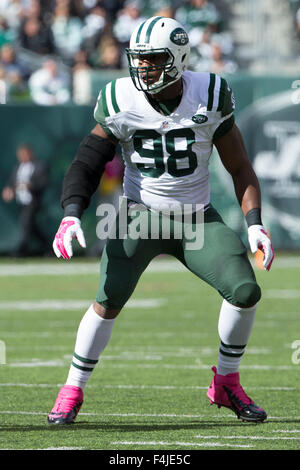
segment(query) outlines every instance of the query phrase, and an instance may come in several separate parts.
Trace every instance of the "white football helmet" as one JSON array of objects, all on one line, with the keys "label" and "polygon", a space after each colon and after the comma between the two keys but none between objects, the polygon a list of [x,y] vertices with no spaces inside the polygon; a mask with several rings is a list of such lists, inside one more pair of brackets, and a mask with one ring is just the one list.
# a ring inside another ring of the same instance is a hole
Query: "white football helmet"
[{"label": "white football helmet", "polygon": [[[149,19],[141,23],[134,31],[131,36],[129,47],[126,51],[129,64],[129,71],[134,84],[138,90],[153,94],[160,91],[179,79],[188,65],[190,48],[188,35],[180,23],[171,18],[156,16]],[[163,64],[144,67],[139,66],[139,62],[144,54],[163,54],[167,57]],[[153,83],[149,83],[148,78],[148,72],[162,70],[159,79]]]}]

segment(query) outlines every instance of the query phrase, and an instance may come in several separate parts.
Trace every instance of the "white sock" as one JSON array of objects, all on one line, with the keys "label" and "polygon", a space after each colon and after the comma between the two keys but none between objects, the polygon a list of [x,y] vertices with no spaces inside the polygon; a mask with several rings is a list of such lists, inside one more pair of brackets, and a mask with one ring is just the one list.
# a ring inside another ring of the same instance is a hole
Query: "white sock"
[{"label": "white sock", "polygon": [[76,386],[84,389],[89,378],[98,361],[100,355],[108,343],[111,335],[114,319],[105,319],[99,316],[91,305],[83,317],[79,325],[73,357],[66,384]]},{"label": "white sock", "polygon": [[219,353],[217,370],[218,374],[224,375],[237,372],[248,341],[250,336],[254,321],[257,305],[247,308],[242,308],[235,306],[224,300],[223,301],[219,318],[218,329],[220,340],[221,340]]}]

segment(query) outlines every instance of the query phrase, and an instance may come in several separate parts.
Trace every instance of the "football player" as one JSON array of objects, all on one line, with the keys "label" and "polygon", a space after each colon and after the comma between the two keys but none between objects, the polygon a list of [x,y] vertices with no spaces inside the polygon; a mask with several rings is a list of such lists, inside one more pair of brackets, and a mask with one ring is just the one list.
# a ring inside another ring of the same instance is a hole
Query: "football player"
[{"label": "football player", "polygon": [[[81,246],[86,247],[81,224],[81,217],[98,185],[106,163],[114,158],[116,145],[120,144],[125,165],[124,194],[128,210],[127,225],[134,223],[129,211],[130,205],[139,204],[145,208],[143,215],[146,221],[153,213],[152,208],[169,204],[201,206],[204,211],[204,243],[202,249],[192,250],[187,248],[187,240],[184,233],[181,238],[147,237],[134,238],[117,236],[108,238],[101,260],[100,283],[96,298],[84,315],[78,329],[74,353],[66,383],[60,390],[54,406],[48,417],[48,423],[60,424],[73,423],[82,404],[84,388],[110,338],[115,319],[133,292],[142,273],[153,258],[161,253],[173,255],[191,271],[218,291],[222,299],[218,328],[220,343],[217,367],[212,368],[214,375],[207,393],[210,402],[232,409],[244,421],[263,422],[268,415],[245,392],[240,383],[238,369],[250,335],[261,291],[247,255],[247,249],[234,231],[227,226],[210,202],[209,185],[209,161],[214,144],[225,168],[232,177],[236,196],[248,226],[249,244],[253,253],[260,249],[264,254],[264,269],[269,270],[273,260],[273,249],[261,219],[261,200],[259,183],[248,159],[241,135],[234,121],[234,99],[230,88],[225,79],[214,74],[192,72],[187,69],[190,49],[188,34],[175,19],[156,16],[146,20],[133,32],[127,52],[130,76],[111,81],[100,92],[94,113],[97,124],[79,146],[77,154],[64,178],[62,197],[64,215],[53,243],[55,254],[69,260],[72,256],[72,240],[76,238]],[[197,220],[191,219],[192,229],[197,229]],[[170,216],[171,225],[176,220]]]}]

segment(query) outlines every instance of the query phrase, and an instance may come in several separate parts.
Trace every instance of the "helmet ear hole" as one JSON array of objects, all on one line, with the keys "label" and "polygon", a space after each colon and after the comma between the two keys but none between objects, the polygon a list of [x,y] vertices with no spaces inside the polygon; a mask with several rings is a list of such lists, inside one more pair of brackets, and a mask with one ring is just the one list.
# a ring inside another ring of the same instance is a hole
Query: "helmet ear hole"
[{"label": "helmet ear hole", "polygon": [[181,59],[181,63],[182,62],[185,60],[186,56],[186,54],[184,54]]}]

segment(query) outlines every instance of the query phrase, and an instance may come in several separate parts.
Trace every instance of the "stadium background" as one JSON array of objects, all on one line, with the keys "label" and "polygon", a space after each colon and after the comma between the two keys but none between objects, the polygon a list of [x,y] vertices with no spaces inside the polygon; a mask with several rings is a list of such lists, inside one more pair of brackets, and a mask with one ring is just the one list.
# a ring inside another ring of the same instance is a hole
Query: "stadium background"
[{"label": "stadium background", "polygon": [[[215,72],[226,78],[233,89],[236,100],[236,120],[242,131],[249,154],[261,183],[263,198],[263,221],[271,233],[275,249],[295,250],[300,248],[300,217],[299,213],[300,177],[300,0],[261,1],[257,0],[174,1],[92,0],[0,0],[0,136],[1,148],[0,171],[0,189],[4,187],[16,160],[16,148],[22,142],[30,143],[38,158],[49,161],[51,175],[44,199],[44,210],[39,214],[40,224],[47,230],[50,240],[54,235],[62,215],[59,203],[62,178],[74,156],[79,143],[94,125],[93,108],[100,89],[109,81],[119,76],[128,75],[124,50],[134,27],[145,17],[157,14],[174,17],[183,23],[190,35],[192,48],[190,69]],[[226,221],[245,238],[245,225],[234,197],[231,181],[214,154],[211,161],[211,199]],[[83,224],[88,240],[87,255],[94,256],[101,248],[95,232],[96,208],[101,201],[115,200],[120,190],[120,171],[108,170],[84,218]],[[0,254],[7,255],[13,250],[19,235],[17,220],[18,209],[15,203],[6,204],[0,199],[1,236],[0,241]],[[42,97],[34,77],[49,59],[53,59],[57,67],[61,93],[53,99]]]},{"label": "stadium background", "polygon": [[[114,77],[128,75],[122,51],[136,21],[154,13],[181,15],[193,42],[191,68],[216,72],[228,79],[236,96],[236,117],[260,180],[263,193],[263,219],[270,232],[277,252],[270,272],[254,269],[263,294],[249,344],[240,368],[242,385],[253,399],[268,412],[268,420],[262,425],[242,423],[230,410],[209,405],[205,392],[212,378],[211,365],[216,364],[219,347],[217,322],[221,299],[214,289],[202,282],[177,261],[164,256],[154,260],[142,276],[138,286],[115,325],[111,340],[86,388],[84,404],[74,427],[50,427],[45,421],[69,369],[78,325],[95,294],[99,281],[99,260],[93,256],[102,250],[96,235],[96,208],[99,202],[116,199],[120,190],[119,166],[110,166],[82,222],[89,248],[82,251],[75,242],[76,255],[88,254],[91,258],[76,256],[71,262],[43,257],[16,259],[10,255],[19,237],[18,209],[14,202],[5,205],[0,196],[0,320],[0,451],[19,450],[101,450],[97,455],[98,462],[116,451],[154,450],[157,455],[181,449],[181,454],[195,450],[299,450],[300,435],[299,390],[300,339],[299,330],[299,276],[300,272],[299,185],[300,95],[299,0],[211,0],[196,8],[189,7],[190,2],[158,0],[140,2],[138,11],[119,0],[0,0],[0,195],[15,163],[18,144],[25,141],[33,146],[38,158],[50,162],[51,176],[44,200],[44,210],[39,213],[40,225],[52,240],[63,213],[59,204],[62,179],[80,141],[94,124],[92,112],[99,89]],[[227,222],[245,238],[246,227],[234,197],[231,180],[213,154],[211,161],[211,186],[212,200]],[[41,89],[32,85],[31,77],[49,57],[55,59],[61,74],[61,104],[38,104]],[[21,32],[30,17],[30,39]],[[13,458],[29,454],[13,452]],[[32,34],[41,23],[40,33]]]}]

